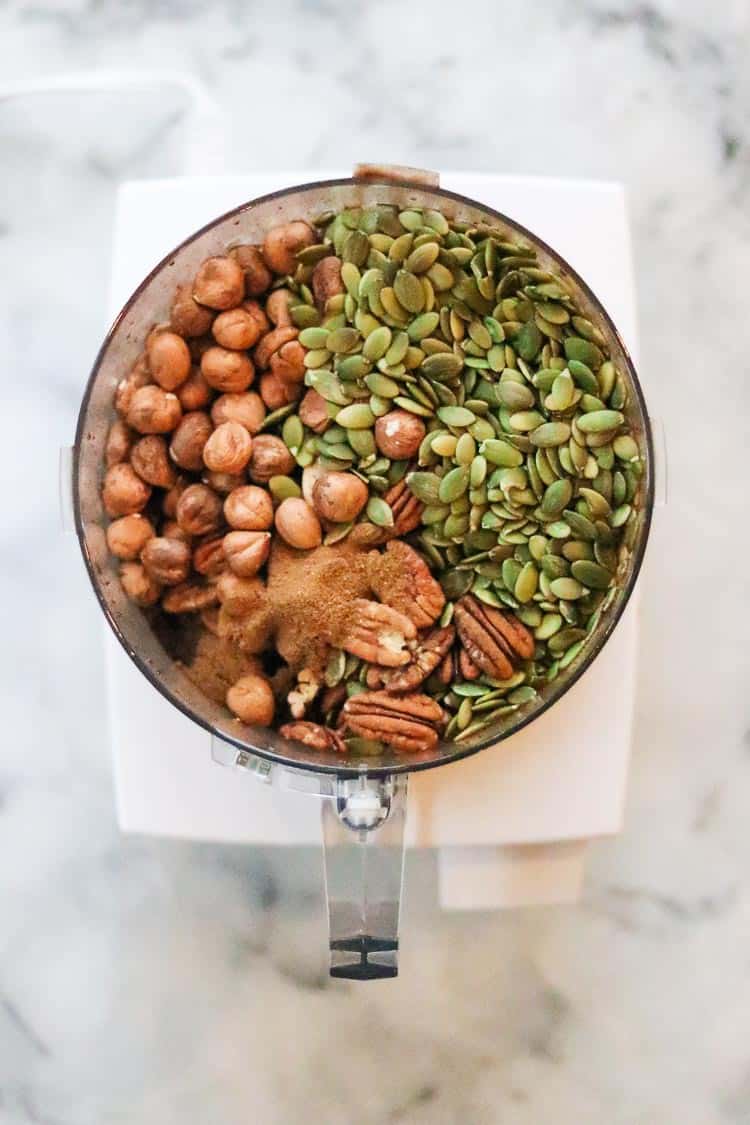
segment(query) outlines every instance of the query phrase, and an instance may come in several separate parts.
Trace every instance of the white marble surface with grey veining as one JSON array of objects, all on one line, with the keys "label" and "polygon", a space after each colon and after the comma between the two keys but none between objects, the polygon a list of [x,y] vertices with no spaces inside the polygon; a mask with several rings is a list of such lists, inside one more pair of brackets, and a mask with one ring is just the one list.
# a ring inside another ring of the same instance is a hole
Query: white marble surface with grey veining
[{"label": "white marble surface with grey veining", "polygon": [[400,979],[379,985],[332,984],[325,975],[320,857],[120,838],[115,828],[103,698],[101,629],[75,545],[59,533],[56,492],[58,446],[71,440],[79,395],[103,325],[114,190],[121,179],[178,173],[185,106],[176,94],[59,95],[0,102],[0,334],[3,458],[0,816],[0,1122],[4,1125],[296,1125],[301,1122],[430,1125],[743,1125],[750,1120],[750,968],[748,632],[748,482],[747,265],[750,248],[749,11],[745,0],[541,0],[537,3],[328,0],[214,0],[6,0],[0,6],[0,83],[96,68],[187,71],[202,81],[223,107],[230,128],[229,169],[345,165],[363,156],[419,165],[622,179],[628,186],[638,278],[643,377],[653,412],[667,419],[670,506],[658,515],[644,576],[637,728],[626,832],[596,848],[582,906],[498,915],[440,915],[430,856],[410,857]]}]

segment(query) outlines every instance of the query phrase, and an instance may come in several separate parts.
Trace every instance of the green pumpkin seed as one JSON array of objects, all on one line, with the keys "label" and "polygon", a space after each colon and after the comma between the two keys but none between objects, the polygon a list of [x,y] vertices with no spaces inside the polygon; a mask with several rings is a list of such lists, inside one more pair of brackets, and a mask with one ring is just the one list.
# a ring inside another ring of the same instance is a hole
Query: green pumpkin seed
[{"label": "green pumpkin seed", "polygon": [[585,540],[576,540],[566,540],[562,546],[562,556],[571,563],[580,560],[591,560],[593,557],[593,549],[591,543]]},{"label": "green pumpkin seed", "polygon": [[481,455],[476,455],[473,459],[470,466],[470,485],[472,489],[477,489],[481,487],[485,481],[488,467],[486,458]]},{"label": "green pumpkin seed", "polygon": [[582,362],[593,371],[597,371],[601,366],[604,358],[599,348],[592,342],[579,337],[572,336],[566,338],[563,345],[566,359]]},{"label": "green pumpkin seed", "polygon": [[558,555],[548,554],[541,559],[541,567],[542,571],[548,578],[552,579],[569,575],[569,566],[565,559]]},{"label": "green pumpkin seed", "polygon": [[282,475],[278,475],[270,478],[268,485],[269,491],[276,504],[287,498],[298,498],[301,494],[300,486],[290,477]]},{"label": "green pumpkin seed", "polygon": [[436,241],[429,241],[418,246],[409,254],[404,263],[407,270],[414,274],[419,274],[426,273],[434,264],[437,260],[440,252],[440,247]]},{"label": "green pumpkin seed", "polygon": [[480,447],[480,452],[491,464],[502,467],[516,467],[522,465],[524,459],[521,452],[508,442],[500,439],[491,438],[483,441]]},{"label": "green pumpkin seed", "polygon": [[597,434],[617,428],[624,422],[624,416],[618,410],[595,410],[589,413],[582,414],[577,420],[578,427],[583,434]]},{"label": "green pumpkin seed", "polygon": [[531,561],[524,565],[519,574],[513,590],[514,595],[520,603],[525,603],[531,600],[536,591],[538,586],[539,576],[537,569]]},{"label": "green pumpkin seed", "polygon": [[376,452],[376,448],[374,436],[371,430],[367,429],[349,429],[347,432],[347,443],[360,458],[368,458],[374,456]]},{"label": "green pumpkin seed", "polygon": [[611,580],[611,575],[606,569],[595,562],[584,559],[571,563],[571,573],[581,584],[591,589],[602,590],[607,589]]},{"label": "green pumpkin seed", "polygon": [[429,408],[414,400],[403,395],[399,395],[392,401],[397,405],[404,409],[421,417],[431,417],[434,412],[431,408]]},{"label": "green pumpkin seed", "polygon": [[305,435],[304,427],[300,419],[297,415],[290,415],[284,422],[282,428],[282,439],[289,450],[295,455],[301,446]]},{"label": "green pumpkin seed", "polygon": [[392,527],[394,523],[393,513],[388,503],[380,497],[375,496],[370,498],[366,507],[366,514],[368,519],[377,526],[382,527]]},{"label": "green pumpkin seed", "polygon": [[409,314],[397,298],[394,289],[390,286],[385,286],[380,293],[380,300],[386,314],[393,320],[400,324],[406,324]]},{"label": "green pumpkin seed", "polygon": [[613,528],[618,528],[624,525],[630,516],[632,510],[630,505],[626,503],[615,509],[615,510],[612,514],[610,522]]},{"label": "green pumpkin seed", "polygon": [[522,570],[522,565],[515,558],[506,558],[502,564],[502,580],[505,586],[509,591],[513,591]]},{"label": "green pumpkin seed", "polygon": [[569,577],[561,577],[551,580],[550,585],[551,592],[555,597],[569,601],[575,600],[583,596],[584,589],[580,582],[573,578]]},{"label": "green pumpkin seed", "polygon": [[342,258],[345,263],[350,263],[358,267],[364,266],[370,251],[370,244],[368,238],[362,231],[356,230],[351,230],[344,240],[342,250]]},{"label": "green pumpkin seed", "polygon": [[300,343],[306,348],[316,350],[325,349],[329,333],[327,329],[320,327],[308,327],[301,331],[298,338]]},{"label": "green pumpkin seed", "polygon": [[568,409],[574,401],[575,385],[570,374],[564,371],[556,376],[549,394],[545,397],[545,407],[552,412],[562,412]]},{"label": "green pumpkin seed", "polygon": [[343,679],[346,668],[346,653],[338,649],[333,648],[330,652],[324,674],[324,681],[327,687],[335,687]]},{"label": "green pumpkin seed", "polygon": [[403,269],[398,271],[393,283],[393,288],[396,298],[401,306],[408,312],[415,313],[421,312],[425,304],[425,294],[420,280],[412,273],[407,270]]},{"label": "green pumpkin seed", "polygon": [[599,391],[600,396],[604,401],[609,401],[617,378],[617,373],[613,363],[607,360],[601,367],[598,373]]},{"label": "green pumpkin seed", "polygon": [[468,487],[469,481],[469,471],[467,467],[463,466],[458,466],[446,474],[439,483],[438,494],[439,500],[444,503],[450,503],[464,494]]},{"label": "green pumpkin seed", "polygon": [[434,312],[425,312],[415,318],[411,322],[407,330],[409,340],[416,342],[420,341],[430,336],[435,330],[439,322],[439,314]]},{"label": "green pumpkin seed", "polygon": [[345,354],[352,351],[358,347],[361,342],[361,338],[359,332],[354,328],[346,327],[342,327],[329,332],[325,347],[330,351],[339,354]]},{"label": "green pumpkin seed", "polygon": [[600,492],[581,486],[579,489],[579,495],[585,500],[591,516],[595,518],[608,517],[611,511],[610,505],[605,497]]},{"label": "green pumpkin seed", "polygon": [[624,461],[632,461],[637,459],[639,455],[638,445],[633,437],[627,434],[623,434],[615,438],[613,444],[613,451],[616,457]]},{"label": "green pumpkin seed", "polygon": [[448,538],[461,540],[469,527],[469,520],[468,516],[461,514],[452,514],[444,521],[443,534]]},{"label": "green pumpkin seed", "polygon": [[626,479],[623,473],[618,470],[613,475],[613,501],[616,506],[620,506],[626,499],[627,489]]},{"label": "green pumpkin seed", "polygon": [[536,430],[542,427],[544,421],[543,417],[539,412],[531,410],[529,411],[525,410],[514,413],[510,415],[509,422],[511,429],[524,433]]},{"label": "green pumpkin seed", "polygon": [[391,329],[386,326],[381,326],[369,334],[366,339],[363,346],[362,353],[365,359],[375,362],[384,356],[391,344],[392,340],[392,334]]},{"label": "green pumpkin seed", "polygon": [[468,433],[464,433],[458,440],[454,454],[455,461],[460,465],[465,466],[470,466],[476,454],[476,443],[473,437]]},{"label": "green pumpkin seed", "polygon": [[[497,386],[497,396],[500,402],[511,411],[527,411],[534,403],[534,395],[532,391],[527,385],[509,380],[502,380]],[[540,415],[535,414],[536,419]]]},{"label": "green pumpkin seed", "polygon": [[391,403],[388,399],[372,393],[369,399],[369,405],[372,412],[375,417],[380,417],[389,412],[391,408]]},{"label": "green pumpkin seed", "polygon": [[563,520],[558,520],[546,525],[544,530],[548,535],[557,540],[567,538],[571,533],[571,529],[567,522]]},{"label": "green pumpkin seed", "polygon": [[533,360],[538,354],[542,346],[542,335],[538,327],[533,321],[526,322],[517,334],[514,341],[515,348],[519,356],[527,361]]},{"label": "green pumpkin seed", "polygon": [[563,620],[560,614],[554,613],[546,613],[543,617],[541,623],[534,631],[535,638],[540,641],[547,641],[558,632],[562,628]]},{"label": "green pumpkin seed", "polygon": [[452,353],[440,352],[427,357],[422,364],[422,370],[425,376],[431,379],[444,380],[449,380],[458,376],[461,372],[463,365],[462,361]]},{"label": "green pumpkin seed", "polygon": [[559,656],[563,654],[572,645],[584,640],[586,636],[585,630],[574,627],[565,627],[555,634],[549,641],[548,648],[552,655]]},{"label": "green pumpkin seed", "polygon": [[437,504],[427,504],[422,511],[422,522],[425,526],[443,522],[450,514],[450,505],[442,505]]},{"label": "green pumpkin seed", "polygon": [[593,395],[599,395],[600,391],[599,380],[592,370],[583,362],[573,359],[569,359],[568,364],[568,370],[574,381],[575,385],[585,393]]},{"label": "green pumpkin seed", "polygon": [[332,353],[326,349],[314,349],[307,352],[304,357],[304,365],[308,370],[323,368],[328,363],[331,358]]},{"label": "green pumpkin seed", "polygon": [[541,510],[545,516],[556,517],[567,507],[572,497],[573,488],[570,481],[565,478],[553,481],[546,489],[541,504]]},{"label": "green pumpkin seed", "polygon": [[591,541],[597,540],[598,535],[597,530],[593,522],[578,512],[571,509],[567,509],[562,513],[565,521],[576,537]]},{"label": "green pumpkin seed", "polygon": [[493,425],[493,420],[491,415],[488,419],[479,417],[469,428],[469,433],[479,442],[483,442],[493,439],[496,432],[500,432],[498,424]]},{"label": "green pumpkin seed", "polygon": [[539,562],[543,558],[548,546],[548,539],[543,535],[531,535],[528,545],[532,560]]},{"label": "green pumpkin seed", "polygon": [[319,325],[320,320],[320,316],[317,309],[303,304],[290,307],[290,314],[293,324],[300,330]]},{"label": "green pumpkin seed", "polygon": [[540,425],[530,432],[529,439],[534,446],[545,449],[561,445],[570,438],[571,430],[567,422],[548,422]]},{"label": "green pumpkin seed", "polygon": [[411,492],[421,501],[426,504],[437,504],[440,498],[439,493],[441,478],[434,473],[414,471],[406,475],[406,483]]},{"label": "green pumpkin seed", "polygon": [[337,424],[346,428],[355,430],[372,428],[375,418],[369,406],[364,403],[355,403],[340,410],[336,416]]},{"label": "green pumpkin seed", "polygon": [[458,428],[463,428],[467,427],[476,421],[476,416],[470,411],[463,407],[457,406],[442,406],[437,411],[437,416],[445,425],[454,426]]},{"label": "green pumpkin seed", "polygon": [[374,394],[384,399],[393,398],[399,394],[401,389],[398,383],[389,377],[378,372],[371,372],[365,376],[364,381],[367,388]]}]

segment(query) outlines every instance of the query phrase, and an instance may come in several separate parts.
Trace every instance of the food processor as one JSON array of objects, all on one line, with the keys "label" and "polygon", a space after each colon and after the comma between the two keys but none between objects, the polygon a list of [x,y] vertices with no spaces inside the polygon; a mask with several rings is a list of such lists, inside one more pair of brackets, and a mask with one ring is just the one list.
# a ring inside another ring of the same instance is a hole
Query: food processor
[{"label": "food processor", "polygon": [[[398,920],[403,864],[403,834],[409,773],[442,765],[478,752],[508,737],[549,708],[586,670],[616,626],[635,583],[645,548],[653,503],[653,457],[649,421],[633,365],[610,319],[584,282],[550,247],[511,219],[465,197],[440,189],[437,175],[413,169],[358,165],[351,178],[312,183],[273,193],[239,207],[206,226],[165,258],[140,285],[113,325],[97,357],[81,407],[72,466],[75,524],[87,568],[105,616],[128,655],[156,689],[184,714],[211,733],[215,761],[267,778],[280,777],[290,788],[322,796],[332,975],[359,980],[397,975]],[[464,222],[492,222],[535,247],[541,266],[560,272],[572,289],[584,315],[602,325],[611,357],[622,373],[628,390],[627,418],[645,461],[628,555],[612,601],[588,646],[534,701],[462,744],[441,742],[433,753],[414,755],[385,750],[380,756],[360,758],[320,753],[283,739],[274,731],[243,726],[222,707],[207,699],[192,683],[161,642],[141,610],[124,597],[105,539],[106,521],[99,496],[104,442],[113,414],[113,389],[134,361],[152,324],[166,318],[175,286],[190,279],[203,259],[237,242],[261,242],[268,228],[278,223],[313,216],[329,209],[392,203],[402,210],[413,206],[441,210]]]}]

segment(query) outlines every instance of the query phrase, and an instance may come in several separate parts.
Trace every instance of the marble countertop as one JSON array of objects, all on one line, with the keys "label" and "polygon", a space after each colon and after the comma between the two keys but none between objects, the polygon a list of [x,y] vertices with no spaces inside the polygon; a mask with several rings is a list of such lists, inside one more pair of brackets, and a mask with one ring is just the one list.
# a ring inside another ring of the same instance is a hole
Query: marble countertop
[{"label": "marble countertop", "polygon": [[[184,71],[201,80],[226,113],[228,170],[328,166],[365,157],[426,166],[620,179],[628,186],[638,281],[642,370],[653,412],[665,418],[669,448],[669,507],[658,514],[643,579],[636,739],[625,833],[595,848],[583,905],[504,914],[442,914],[436,909],[434,857],[410,856],[400,979],[368,987],[331,982],[326,975],[320,857],[307,849],[289,854],[119,837],[114,824],[98,615],[74,543],[59,534],[56,492],[58,447],[70,442],[81,389],[104,325],[114,190],[121,179],[179,173],[185,102],[174,90],[0,99],[0,351],[3,356],[5,516],[0,534],[4,633],[0,698],[5,727],[0,756],[0,1124],[5,1125],[209,1125],[327,1123],[470,1125],[728,1125],[750,1121],[750,890],[747,877],[750,746],[748,706],[747,483],[746,270],[750,239],[750,143],[747,126],[750,14],[743,0],[714,4],[697,0],[548,0],[535,4],[298,0],[266,5],[130,0],[10,0],[0,7],[0,84],[95,68]],[[206,122],[205,172],[219,159]]]}]

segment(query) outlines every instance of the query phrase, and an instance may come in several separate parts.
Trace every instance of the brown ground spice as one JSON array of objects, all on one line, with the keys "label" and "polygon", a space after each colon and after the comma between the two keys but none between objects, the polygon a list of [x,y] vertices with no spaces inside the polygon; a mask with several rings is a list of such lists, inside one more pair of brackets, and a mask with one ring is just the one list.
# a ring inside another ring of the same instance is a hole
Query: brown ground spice
[{"label": "brown ground spice", "polygon": [[276,540],[271,552],[268,571],[268,594],[274,609],[277,651],[286,662],[295,669],[306,667],[319,670],[325,662],[328,646],[340,644],[351,617],[351,605],[354,600],[371,594],[368,553],[346,543],[321,547],[309,552],[299,552]]},{"label": "brown ground spice", "polygon": [[220,638],[202,629],[186,664],[191,679],[212,699],[223,700],[227,688],[242,675],[257,668],[259,662],[251,655],[274,647],[290,670],[283,675],[284,681],[304,667],[320,674],[325,665],[330,647],[340,647],[351,621],[353,601],[359,598],[373,598],[373,587],[385,592],[404,580],[399,560],[390,553],[367,549],[345,542],[308,551],[297,551],[275,538],[269,560],[265,599],[246,617],[231,617],[222,610],[219,616]]}]

